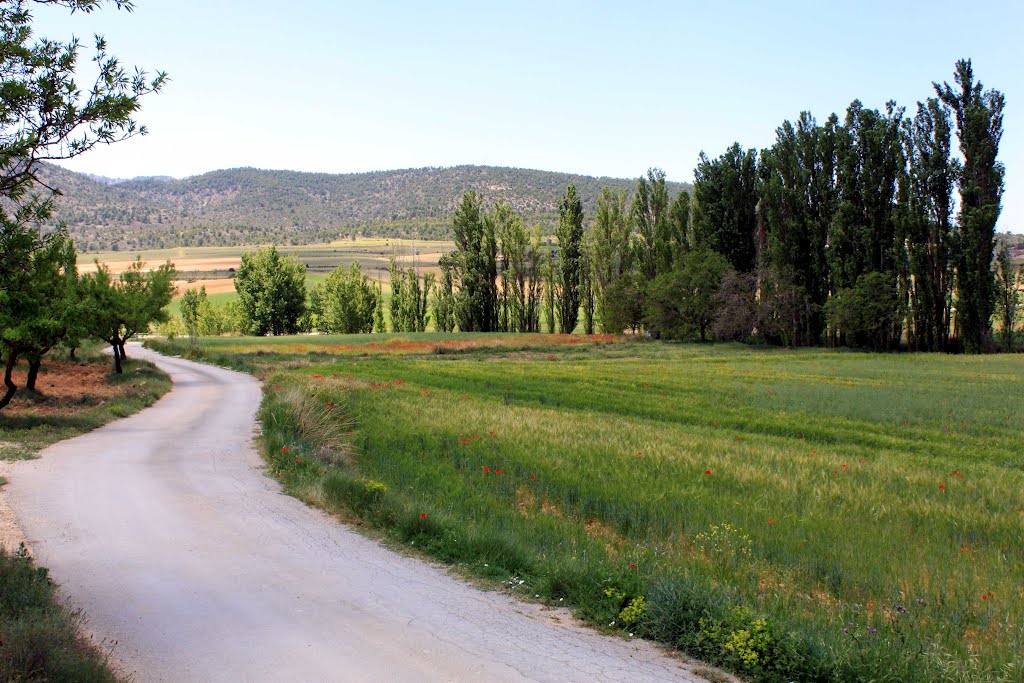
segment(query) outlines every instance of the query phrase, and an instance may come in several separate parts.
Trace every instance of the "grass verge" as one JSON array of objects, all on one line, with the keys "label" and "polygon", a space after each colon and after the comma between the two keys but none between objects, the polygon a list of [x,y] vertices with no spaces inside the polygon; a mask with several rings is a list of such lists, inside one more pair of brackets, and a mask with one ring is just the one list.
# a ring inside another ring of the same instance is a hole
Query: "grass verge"
[{"label": "grass verge", "polygon": [[84,640],[80,634],[81,614],[60,607],[55,596],[56,590],[45,569],[34,566],[32,561],[23,551],[10,554],[0,547],[0,681],[42,681],[111,682],[118,680],[109,665],[109,657]]},{"label": "grass verge", "polygon": [[129,359],[125,364],[123,374],[117,375],[108,369],[110,362],[97,354],[80,362],[53,361],[45,362],[37,384],[42,390],[39,394],[20,390],[10,405],[0,412],[0,460],[16,460],[30,458],[48,445],[95,429],[116,419],[130,415],[152,404],[171,388],[169,377],[149,363]]},{"label": "grass verge", "polygon": [[966,357],[876,354],[553,338],[410,335],[386,338],[364,337],[205,340],[199,353],[220,364],[246,369],[266,379],[262,419],[268,470],[288,492],[485,578],[501,581],[525,596],[573,607],[579,615],[605,630],[655,639],[759,681],[1024,681],[1024,456],[1018,447],[1024,426],[1024,365],[1018,356]]}]

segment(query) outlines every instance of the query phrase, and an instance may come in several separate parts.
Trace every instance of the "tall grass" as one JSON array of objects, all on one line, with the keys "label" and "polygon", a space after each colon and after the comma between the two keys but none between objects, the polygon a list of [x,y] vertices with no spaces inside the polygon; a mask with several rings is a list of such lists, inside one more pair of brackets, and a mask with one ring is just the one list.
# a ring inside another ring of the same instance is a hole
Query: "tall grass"
[{"label": "tall grass", "polygon": [[[455,354],[435,353],[414,343],[371,346],[310,338],[214,341],[206,351],[269,376],[263,418],[270,471],[301,497],[382,529],[396,538],[554,603],[571,604],[585,618],[606,628],[657,639],[758,680],[1024,681],[1024,452],[1019,448],[1024,419],[1024,365],[1019,357],[905,356],[628,342],[572,343],[536,336],[472,340]],[[353,460],[325,462],[316,456],[322,445],[309,400],[328,416],[342,409]]]}]

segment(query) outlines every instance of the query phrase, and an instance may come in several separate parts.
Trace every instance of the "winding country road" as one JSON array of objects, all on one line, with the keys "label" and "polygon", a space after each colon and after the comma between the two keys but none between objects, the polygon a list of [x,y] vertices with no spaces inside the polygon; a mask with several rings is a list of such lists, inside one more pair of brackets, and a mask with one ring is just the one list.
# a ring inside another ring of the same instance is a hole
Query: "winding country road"
[{"label": "winding country road", "polygon": [[607,637],[573,624],[565,612],[521,603],[504,594],[478,590],[448,575],[442,568],[390,551],[288,496],[262,472],[262,463],[251,442],[260,385],[247,375],[155,354],[137,347],[130,353],[153,361],[174,379],[174,389],[152,407],[95,431],[48,448],[39,459],[14,465],[5,492],[38,563],[49,568],[71,604],[84,610],[96,638],[117,642],[114,657],[138,681],[705,681],[688,665],[648,644]]}]

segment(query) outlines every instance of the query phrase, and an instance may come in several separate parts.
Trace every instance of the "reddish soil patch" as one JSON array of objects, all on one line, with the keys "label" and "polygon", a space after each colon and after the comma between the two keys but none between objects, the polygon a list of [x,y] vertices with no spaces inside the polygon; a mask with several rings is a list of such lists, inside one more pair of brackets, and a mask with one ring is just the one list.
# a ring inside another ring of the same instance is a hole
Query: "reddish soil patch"
[{"label": "reddish soil patch", "polygon": [[131,385],[114,386],[107,383],[105,376],[110,366],[106,363],[94,363],[59,361],[44,361],[36,381],[37,396],[24,391],[28,364],[21,363],[12,376],[14,382],[19,388],[12,401],[3,411],[3,415],[34,415],[70,412],[86,406],[93,406],[110,397],[125,394],[131,389]]}]

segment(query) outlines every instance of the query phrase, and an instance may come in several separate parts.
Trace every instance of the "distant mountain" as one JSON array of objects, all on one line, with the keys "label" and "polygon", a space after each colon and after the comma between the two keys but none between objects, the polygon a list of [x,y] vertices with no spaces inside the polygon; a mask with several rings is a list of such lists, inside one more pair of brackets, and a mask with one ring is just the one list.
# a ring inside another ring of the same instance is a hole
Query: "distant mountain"
[{"label": "distant mountain", "polygon": [[[553,231],[558,203],[568,183],[575,183],[588,215],[593,215],[598,194],[603,186],[632,193],[637,182],[633,179],[601,178],[563,173],[485,166],[413,169],[352,174],[307,173],[246,168],[215,171],[186,179],[148,178],[125,180],[92,177],[50,165],[43,171],[47,181],[62,190],[57,217],[68,225],[80,251],[123,250],[177,246],[230,245],[269,242],[295,244],[329,240],[348,235],[447,237],[452,212],[465,190],[477,189],[487,206],[503,197],[531,223],[540,222]],[[672,198],[690,186],[680,183],[669,183]]]}]

